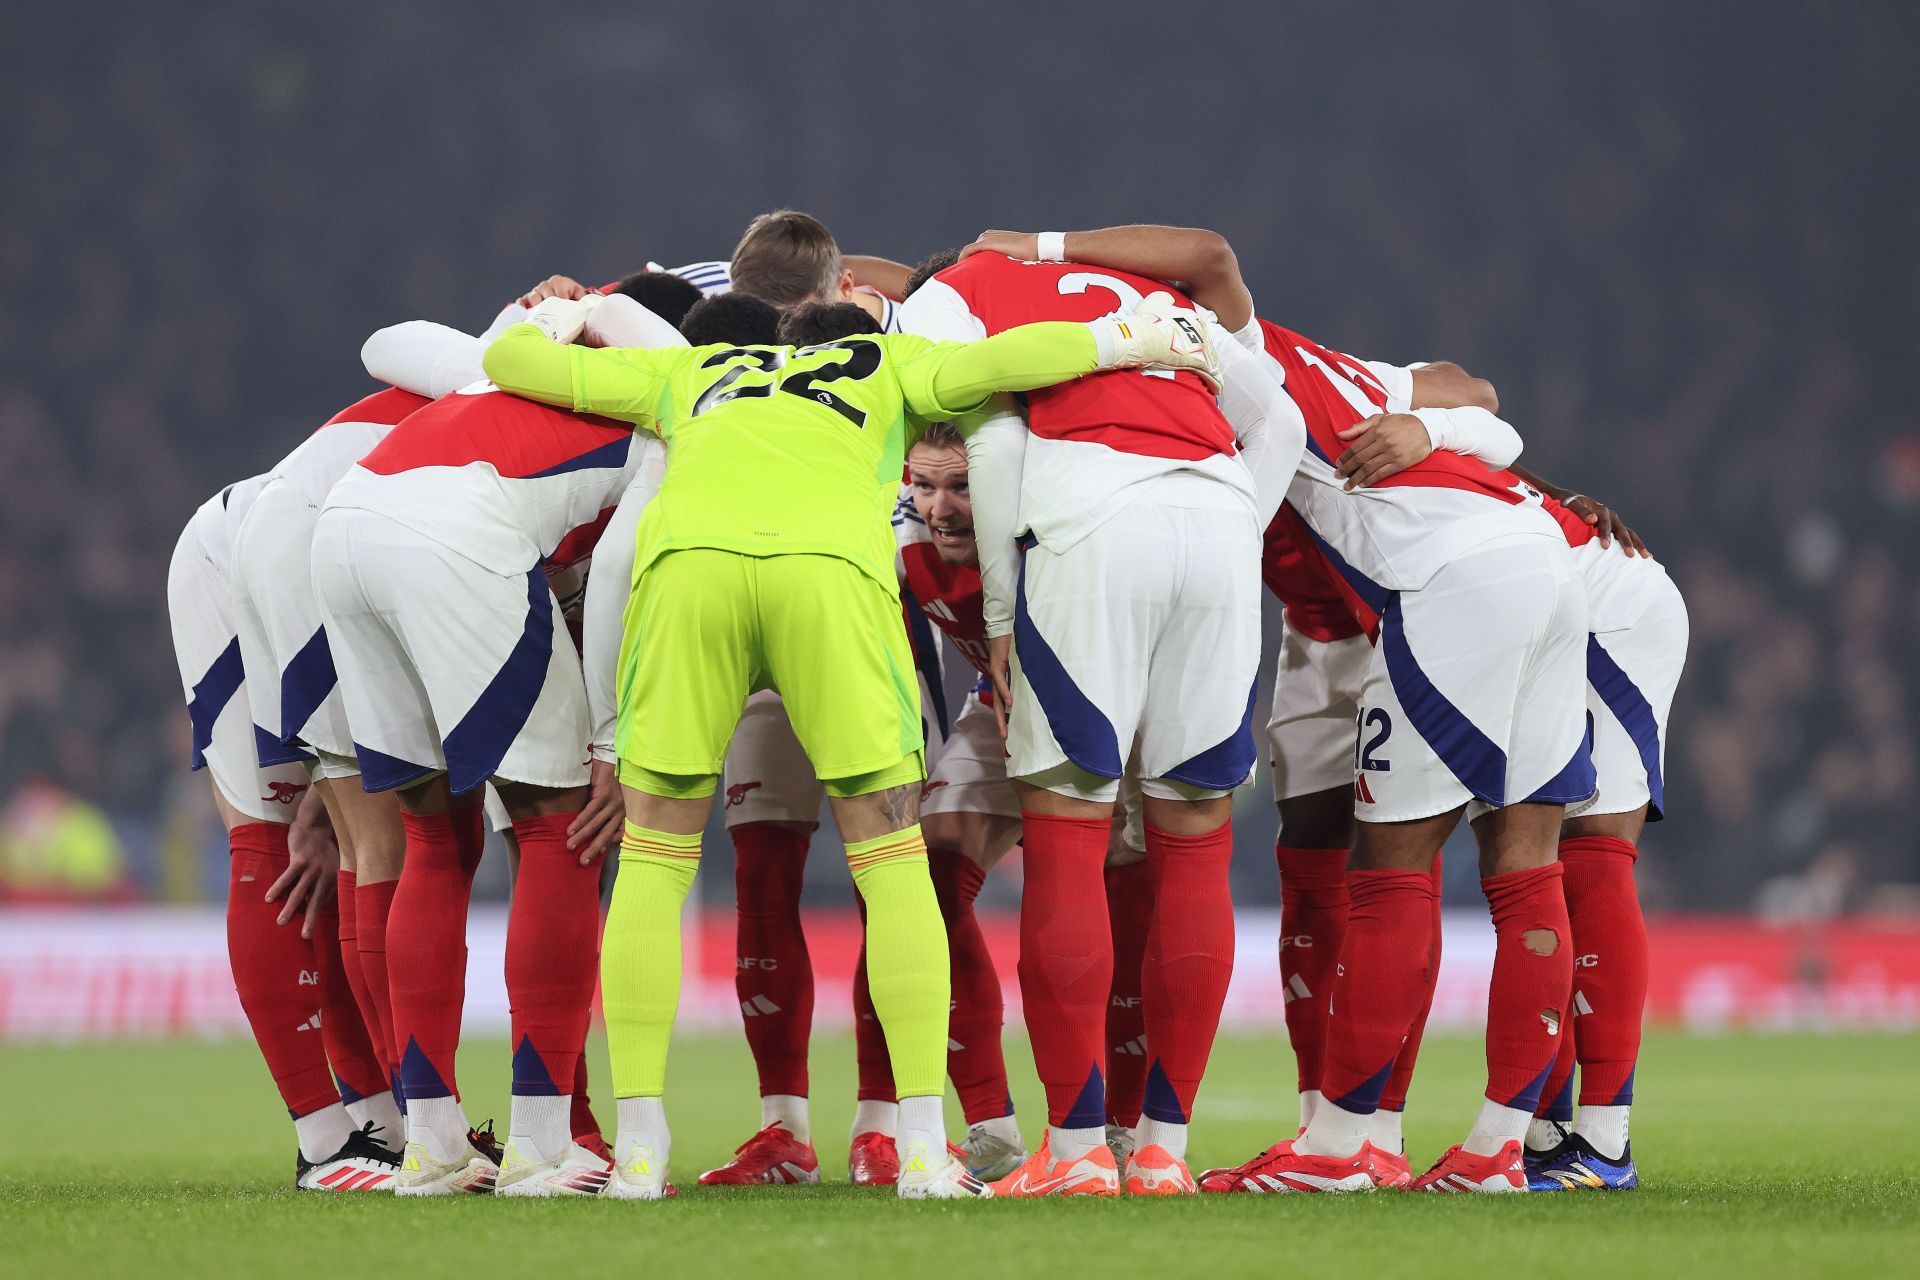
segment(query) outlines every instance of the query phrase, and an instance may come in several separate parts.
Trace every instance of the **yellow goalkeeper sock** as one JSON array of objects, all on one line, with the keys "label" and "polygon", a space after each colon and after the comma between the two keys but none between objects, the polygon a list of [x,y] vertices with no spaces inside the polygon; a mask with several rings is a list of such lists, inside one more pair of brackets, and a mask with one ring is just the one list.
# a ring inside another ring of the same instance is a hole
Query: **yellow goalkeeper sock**
[{"label": "yellow goalkeeper sock", "polygon": [[627,822],[620,845],[619,865],[601,949],[601,978],[615,1098],[658,1097],[663,1093],[667,1052],[680,993],[682,967],[681,912],[697,872],[701,837],[648,830]]},{"label": "yellow goalkeeper sock", "polygon": [[903,1099],[944,1093],[950,1000],[950,971],[946,930],[929,874],[925,845],[918,824],[877,839],[847,844],[846,851],[854,882],[866,905],[866,948],[868,980],[872,1001],[887,1041],[898,1096]]}]

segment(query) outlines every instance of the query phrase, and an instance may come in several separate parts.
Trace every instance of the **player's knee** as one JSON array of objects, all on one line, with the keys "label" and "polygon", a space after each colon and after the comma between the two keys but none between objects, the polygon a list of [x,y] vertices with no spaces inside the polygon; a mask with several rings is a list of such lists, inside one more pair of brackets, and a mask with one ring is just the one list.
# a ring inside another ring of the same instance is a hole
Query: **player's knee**
[{"label": "player's knee", "polygon": [[1143,779],[1141,783],[1145,819],[1151,826],[1174,835],[1200,835],[1216,830],[1231,818],[1232,792],[1224,790],[1200,787],[1168,779]]},{"label": "player's knee", "polygon": [[925,780],[924,756],[917,752],[885,768],[862,774],[821,780],[827,792],[834,800],[850,800],[910,787],[915,790],[915,817],[917,818],[918,785]]},{"label": "player's knee", "polygon": [[1119,780],[1090,773],[1068,761],[1059,765],[1019,779],[1016,783],[1023,811],[1044,815],[1083,818],[1110,816],[1119,792]]},{"label": "player's knee", "polygon": [[1649,811],[1648,806],[1643,805],[1637,809],[1620,813],[1588,814],[1566,819],[1561,826],[1561,839],[1585,837],[1608,837],[1621,839],[1637,844],[1643,831]]},{"label": "player's knee", "polygon": [[635,794],[673,800],[709,799],[716,793],[719,774],[676,774],[657,771],[624,759],[619,762],[619,779],[628,796],[630,809]]},{"label": "player's knee", "polygon": [[1314,849],[1349,848],[1353,842],[1353,791],[1350,785],[1281,800],[1278,804],[1280,819],[1279,842],[1291,848]]},{"label": "player's knee", "polygon": [[959,851],[969,857],[973,856],[968,847],[974,834],[967,819],[970,815],[958,813],[943,813],[939,814],[923,814],[920,823],[926,844],[931,848],[941,848]]}]

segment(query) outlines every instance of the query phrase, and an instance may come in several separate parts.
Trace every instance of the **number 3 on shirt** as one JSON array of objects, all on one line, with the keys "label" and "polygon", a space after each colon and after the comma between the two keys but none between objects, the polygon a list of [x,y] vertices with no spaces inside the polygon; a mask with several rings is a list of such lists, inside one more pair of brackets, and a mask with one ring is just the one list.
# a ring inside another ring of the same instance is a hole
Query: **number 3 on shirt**
[{"label": "number 3 on shirt", "polygon": [[[1097,272],[1071,272],[1060,277],[1056,288],[1062,296],[1081,295],[1096,288],[1112,293],[1119,305],[1101,318],[1122,318],[1132,313],[1145,299],[1130,283],[1113,276]],[[1175,378],[1175,371],[1170,369],[1140,370],[1143,375],[1171,380]]]}]

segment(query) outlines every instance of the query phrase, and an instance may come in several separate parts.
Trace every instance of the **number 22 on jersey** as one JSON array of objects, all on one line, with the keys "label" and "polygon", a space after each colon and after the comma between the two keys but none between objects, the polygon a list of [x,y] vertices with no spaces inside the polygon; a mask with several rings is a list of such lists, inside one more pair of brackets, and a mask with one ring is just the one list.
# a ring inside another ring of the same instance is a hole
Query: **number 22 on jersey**
[{"label": "number 22 on jersey", "polygon": [[702,369],[723,369],[718,378],[704,390],[693,405],[692,416],[698,416],[732,399],[769,397],[777,392],[804,397],[835,411],[857,427],[864,427],[867,414],[821,385],[843,380],[860,381],[874,375],[883,357],[879,343],[856,338],[796,349],[756,347],[720,349],[701,362]]}]

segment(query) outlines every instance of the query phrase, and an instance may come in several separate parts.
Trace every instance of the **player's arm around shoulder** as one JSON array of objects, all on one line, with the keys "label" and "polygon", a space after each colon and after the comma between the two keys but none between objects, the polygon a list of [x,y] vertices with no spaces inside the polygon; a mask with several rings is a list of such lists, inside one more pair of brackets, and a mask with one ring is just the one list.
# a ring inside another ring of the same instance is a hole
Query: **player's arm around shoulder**
[{"label": "player's arm around shoulder", "polygon": [[586,348],[570,343],[579,330],[552,332],[532,320],[510,326],[484,352],[481,364],[487,376],[499,387],[520,396],[578,412],[592,412],[658,430],[659,409],[673,374],[691,361],[695,348]]},{"label": "player's arm around shoulder", "polygon": [[1102,368],[1102,353],[1090,326],[1076,322],[1050,321],[1018,326],[973,342],[931,342],[918,338],[925,348],[899,363],[896,369],[910,412],[929,419],[959,416],[979,407],[994,392],[1028,390],[1070,380]]},{"label": "player's arm around shoulder", "polygon": [[1179,282],[1194,302],[1213,311],[1226,330],[1238,334],[1254,321],[1254,303],[1229,240],[1209,229],[1139,224],[1063,233],[985,232],[962,251],[962,259],[979,252],[998,252],[1018,260],[1060,261],[1112,268],[1159,280]]}]

